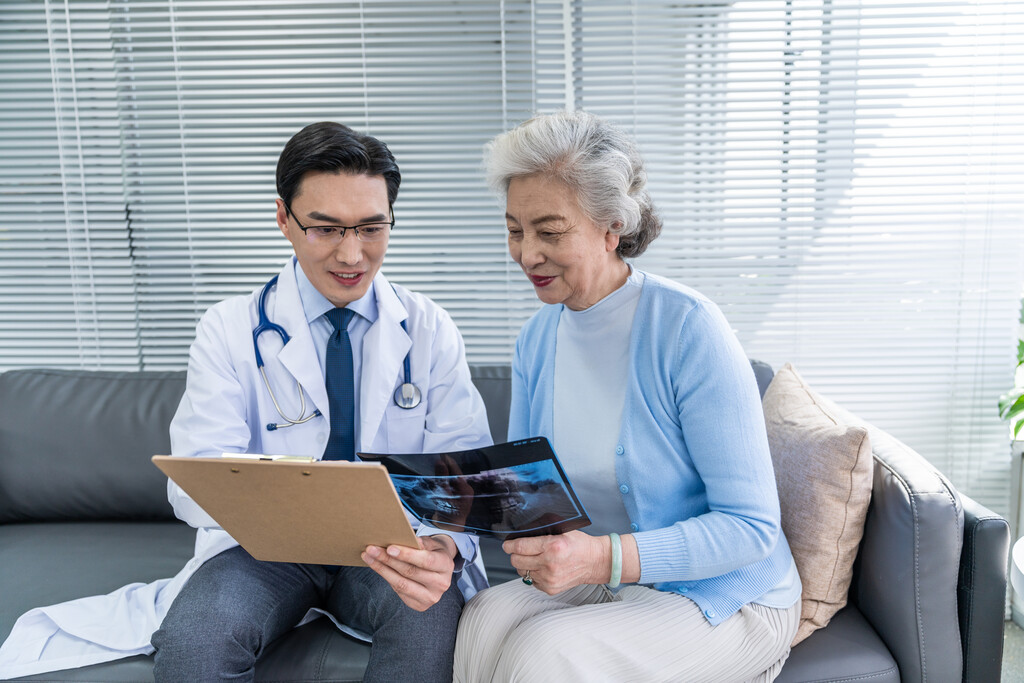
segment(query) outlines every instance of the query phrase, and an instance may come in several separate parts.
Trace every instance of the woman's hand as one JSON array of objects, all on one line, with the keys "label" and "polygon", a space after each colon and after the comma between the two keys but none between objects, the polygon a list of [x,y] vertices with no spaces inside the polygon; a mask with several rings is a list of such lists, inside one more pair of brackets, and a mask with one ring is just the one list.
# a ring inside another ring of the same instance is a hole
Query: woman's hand
[{"label": "woman's hand", "polygon": [[364,562],[387,581],[406,605],[417,611],[424,611],[439,601],[451,584],[455,556],[458,551],[454,541],[445,534],[418,538],[420,549],[415,549],[398,545],[393,545],[383,548],[376,546],[368,546],[361,556]]},{"label": "woman's hand", "polygon": [[594,537],[577,530],[563,534],[522,538],[505,541],[502,546],[504,551],[510,555],[511,563],[522,577],[529,571],[534,587],[553,595],[582,584],[598,584],[607,582],[610,578],[611,564],[611,544],[608,536]]}]

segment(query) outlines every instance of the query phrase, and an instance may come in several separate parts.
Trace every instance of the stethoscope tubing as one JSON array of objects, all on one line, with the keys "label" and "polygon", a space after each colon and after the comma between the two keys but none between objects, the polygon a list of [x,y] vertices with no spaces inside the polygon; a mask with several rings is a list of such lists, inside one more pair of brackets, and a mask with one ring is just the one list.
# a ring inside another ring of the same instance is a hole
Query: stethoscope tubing
[{"label": "stethoscope tubing", "polygon": [[[306,423],[322,414],[318,408],[307,417],[305,393],[300,382],[296,379],[296,385],[300,400],[300,413],[298,418],[289,418],[281,408],[265,372],[263,359],[258,346],[258,339],[261,334],[270,331],[277,334],[285,346],[291,339],[283,327],[270,321],[266,311],[266,300],[271,289],[276,285],[279,275],[274,275],[264,286],[258,299],[257,310],[257,324],[252,333],[256,364],[273,404],[284,423],[268,423],[265,428],[270,431]],[[403,383],[396,391],[393,398],[397,406],[404,409],[412,409],[419,405],[422,397],[419,388],[411,382],[411,353],[406,353],[403,364]],[[400,323],[408,335],[408,330],[405,319]]]}]

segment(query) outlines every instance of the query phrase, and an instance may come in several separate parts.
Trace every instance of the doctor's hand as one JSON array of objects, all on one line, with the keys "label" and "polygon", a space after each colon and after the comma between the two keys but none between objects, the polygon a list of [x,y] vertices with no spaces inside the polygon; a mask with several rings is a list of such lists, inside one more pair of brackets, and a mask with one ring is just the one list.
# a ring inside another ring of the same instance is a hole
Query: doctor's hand
[{"label": "doctor's hand", "polygon": [[599,584],[609,581],[611,561],[610,541],[607,536],[594,537],[577,530],[562,534],[520,538],[504,541],[502,549],[510,555],[511,563],[522,577],[529,571],[533,587],[553,596],[581,584]]},{"label": "doctor's hand", "polygon": [[364,562],[387,581],[406,605],[418,611],[424,611],[440,600],[451,584],[455,556],[458,551],[454,541],[448,536],[438,535],[417,538],[420,548],[416,549],[398,545],[390,545],[386,549],[378,546],[368,546],[361,556]]}]

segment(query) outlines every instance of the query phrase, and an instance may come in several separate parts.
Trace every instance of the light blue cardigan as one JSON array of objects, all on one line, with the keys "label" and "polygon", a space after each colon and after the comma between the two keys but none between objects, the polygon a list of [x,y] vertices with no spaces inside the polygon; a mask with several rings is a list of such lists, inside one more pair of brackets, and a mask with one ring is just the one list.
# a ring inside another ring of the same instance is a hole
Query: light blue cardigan
[{"label": "light blue cardigan", "polygon": [[[716,625],[775,586],[784,577],[793,559],[780,527],[780,511],[759,393],[750,363],[718,307],[696,291],[641,271],[642,289],[630,336],[630,369],[615,460],[617,482],[639,550],[642,584],[653,584],[656,589],[687,595],[700,606],[711,625]],[[517,340],[513,364],[509,440],[552,435],[554,362],[557,326],[563,306],[547,304],[526,323]]]}]

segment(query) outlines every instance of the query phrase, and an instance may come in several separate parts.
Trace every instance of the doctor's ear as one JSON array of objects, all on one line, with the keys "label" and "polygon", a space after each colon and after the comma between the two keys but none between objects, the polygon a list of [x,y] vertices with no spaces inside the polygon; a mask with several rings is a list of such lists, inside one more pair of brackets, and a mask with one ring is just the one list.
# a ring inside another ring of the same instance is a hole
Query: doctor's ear
[{"label": "doctor's ear", "polygon": [[285,237],[289,237],[288,228],[288,213],[283,200],[279,198],[275,200],[276,202],[276,220],[279,228]]}]

